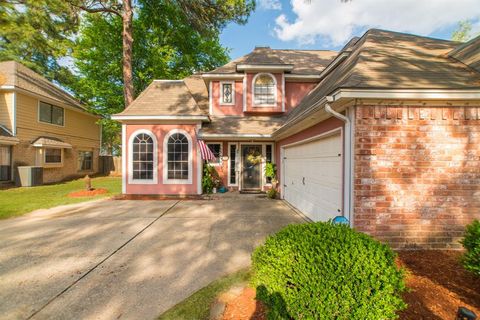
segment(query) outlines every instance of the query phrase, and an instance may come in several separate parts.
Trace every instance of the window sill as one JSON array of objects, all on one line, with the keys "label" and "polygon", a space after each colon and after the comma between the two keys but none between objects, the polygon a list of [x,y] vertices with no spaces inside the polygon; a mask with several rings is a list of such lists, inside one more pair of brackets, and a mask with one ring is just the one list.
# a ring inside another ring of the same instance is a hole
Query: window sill
[{"label": "window sill", "polygon": [[163,184],[192,184],[192,180],[191,178],[187,180],[173,179],[165,179],[163,180]]},{"label": "window sill", "polygon": [[63,167],[63,163],[44,163],[42,166],[42,167],[47,169],[50,168],[58,168]]},{"label": "window sill", "polygon": [[144,180],[132,179],[134,178],[130,179],[129,178],[128,184],[135,185],[151,185],[158,184],[158,182],[156,179]]},{"label": "window sill", "polygon": [[229,107],[234,107],[235,105],[235,103],[221,103],[218,105],[222,106]]}]

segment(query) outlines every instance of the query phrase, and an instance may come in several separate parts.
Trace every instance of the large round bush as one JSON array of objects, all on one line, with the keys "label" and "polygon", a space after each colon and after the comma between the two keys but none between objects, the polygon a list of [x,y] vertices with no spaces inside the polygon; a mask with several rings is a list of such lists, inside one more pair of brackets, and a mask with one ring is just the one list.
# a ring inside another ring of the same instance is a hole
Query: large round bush
[{"label": "large round bush", "polygon": [[315,223],[289,226],[267,239],[265,244],[255,250],[252,257],[254,274],[252,282],[257,289],[257,298],[268,306],[270,319],[378,319],[393,319],[397,317],[396,312],[407,307],[401,298],[401,293],[405,290],[404,273],[395,263],[395,253],[386,245],[380,243],[369,236],[355,231],[348,226],[321,223]]},{"label": "large round bush", "polygon": [[465,268],[470,271],[479,276],[480,276],[480,220],[475,220],[466,227],[464,238],[462,241],[462,243],[466,251],[463,257],[463,263]]}]

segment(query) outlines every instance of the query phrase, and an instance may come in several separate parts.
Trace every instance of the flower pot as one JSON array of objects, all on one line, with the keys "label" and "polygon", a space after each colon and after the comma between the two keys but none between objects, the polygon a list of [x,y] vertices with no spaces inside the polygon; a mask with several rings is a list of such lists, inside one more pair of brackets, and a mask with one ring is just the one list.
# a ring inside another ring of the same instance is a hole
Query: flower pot
[{"label": "flower pot", "polygon": [[217,193],[217,188],[213,188],[212,192],[215,194]]}]

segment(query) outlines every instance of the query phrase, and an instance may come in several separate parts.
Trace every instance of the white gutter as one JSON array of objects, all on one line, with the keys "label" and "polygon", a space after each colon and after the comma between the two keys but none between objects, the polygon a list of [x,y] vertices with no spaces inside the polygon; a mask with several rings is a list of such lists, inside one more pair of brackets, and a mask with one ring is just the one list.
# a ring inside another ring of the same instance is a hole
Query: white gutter
[{"label": "white gutter", "polygon": [[343,215],[346,216],[346,213],[350,224],[350,226],[353,226],[353,216],[352,212],[353,210],[351,198],[353,182],[352,177],[353,170],[352,165],[352,124],[349,118],[333,110],[328,102],[333,102],[336,100],[331,96],[326,96],[327,103],[325,103],[324,110],[331,115],[345,123],[344,136],[344,184],[343,209]]},{"label": "white gutter", "polygon": [[451,89],[339,89],[331,95],[336,101],[342,98],[374,99],[392,99],[429,100],[473,100],[480,99],[480,89],[465,89],[461,90]]},{"label": "white gutter", "polygon": [[279,70],[289,71],[293,69],[293,64],[260,64],[256,65],[250,64],[238,64],[236,68],[238,72],[239,71],[253,71],[266,70],[270,71]]},{"label": "white gutter", "polygon": [[208,116],[194,115],[163,115],[164,116],[158,115],[112,115],[111,118],[113,120],[183,120],[206,121],[210,121],[209,117]]},{"label": "white gutter", "polygon": [[244,74],[233,73],[227,74],[229,73],[224,74],[220,74],[202,74],[202,78],[205,79],[209,80],[222,79],[230,79],[228,80],[234,79],[239,80],[243,79],[244,75]]},{"label": "white gutter", "polygon": [[201,138],[212,138],[210,139],[217,138],[231,138],[250,139],[271,139],[273,135],[269,134],[207,134],[202,134],[200,131],[199,136]]}]

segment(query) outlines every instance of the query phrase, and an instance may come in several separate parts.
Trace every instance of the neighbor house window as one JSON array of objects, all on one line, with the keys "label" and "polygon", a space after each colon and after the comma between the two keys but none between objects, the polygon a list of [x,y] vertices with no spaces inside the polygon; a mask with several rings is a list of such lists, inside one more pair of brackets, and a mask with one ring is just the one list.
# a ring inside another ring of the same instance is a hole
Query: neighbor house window
[{"label": "neighbor house window", "polygon": [[274,105],[276,102],[276,84],[275,80],[273,76],[269,74],[259,74],[253,79],[253,83],[254,105]]},{"label": "neighbor house window", "polygon": [[93,170],[93,152],[91,151],[80,151],[78,154],[79,170],[82,171],[88,171]]},{"label": "neighbor house window", "polygon": [[228,147],[230,147],[229,156],[229,170],[230,174],[229,183],[231,185],[235,185],[237,184],[236,173],[236,161],[237,149],[237,145],[233,144]]},{"label": "neighbor house window", "polygon": [[167,160],[168,169],[167,167],[167,175],[169,180],[188,180],[190,175],[189,176],[190,164],[190,151],[189,140],[185,134],[179,132],[175,132],[168,137],[167,147],[168,151]]},{"label": "neighbor house window", "polygon": [[[272,163],[273,161],[273,149],[272,145],[268,144],[267,146],[266,144],[265,155],[265,159],[266,163]],[[266,182],[267,184],[271,183],[271,177],[266,177]]]},{"label": "neighbor house window", "polygon": [[139,133],[134,137],[132,144],[132,158],[133,172],[132,174],[133,180],[154,180],[154,140],[149,134],[145,133]]},{"label": "neighbor house window", "polygon": [[63,126],[64,124],[64,108],[52,105],[48,103],[42,102],[40,102],[39,107],[39,121],[42,122],[56,125]]},{"label": "neighbor house window", "polygon": [[215,161],[209,161],[210,164],[221,164],[222,162],[222,144],[220,143],[207,143],[207,147],[211,150],[214,155],[216,159]]},{"label": "neighbor house window", "polygon": [[221,82],[221,86],[220,103],[223,104],[234,104],[234,82]]},{"label": "neighbor house window", "polygon": [[56,148],[45,148],[45,163],[48,164],[58,164],[62,163],[62,149]]}]

